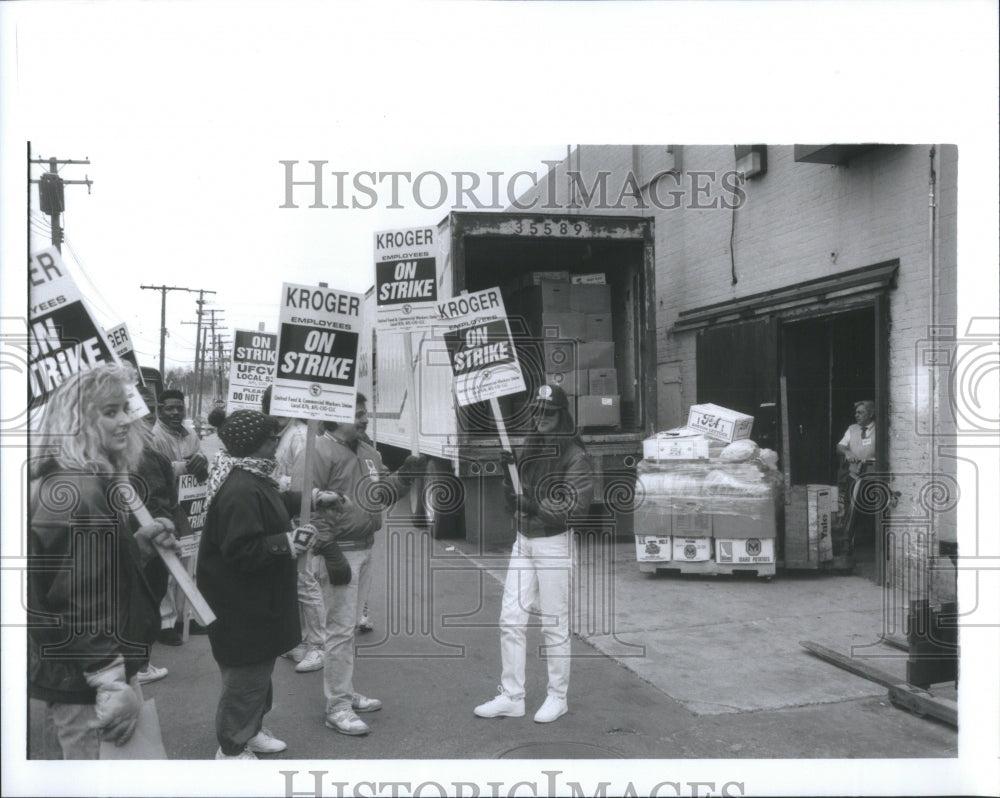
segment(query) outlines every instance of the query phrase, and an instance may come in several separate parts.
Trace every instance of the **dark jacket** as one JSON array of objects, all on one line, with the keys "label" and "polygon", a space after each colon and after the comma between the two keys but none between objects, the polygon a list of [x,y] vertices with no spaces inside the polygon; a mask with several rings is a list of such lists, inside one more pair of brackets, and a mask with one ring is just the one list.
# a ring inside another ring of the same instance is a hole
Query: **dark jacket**
[{"label": "dark jacket", "polygon": [[325,540],[334,539],[342,550],[357,550],[371,548],[374,542],[374,532],[382,526],[382,511],[392,506],[409,490],[412,479],[391,473],[385,468],[377,449],[359,440],[356,449],[326,433],[316,440],[314,468],[314,486],[322,491],[334,491],[349,498],[349,504],[317,509],[313,522],[319,532],[316,550],[321,554]]},{"label": "dark jacket", "polygon": [[[566,531],[588,513],[593,496],[593,471],[590,459],[577,437],[555,437],[547,439],[535,436],[528,439],[525,448],[520,454],[518,471],[525,500],[521,505],[528,519],[519,531],[527,537],[552,536]],[[505,468],[504,478],[507,495],[512,497],[509,474]],[[514,510],[513,502],[508,500],[508,509]]]},{"label": "dark jacket", "polygon": [[86,684],[83,672],[97,670],[111,663],[118,654],[123,655],[128,678],[139,670],[160,626],[158,602],[143,572],[142,558],[132,533],[138,525],[123,511],[109,501],[113,482],[108,475],[62,470],[52,463],[32,482],[28,544],[29,674],[30,696],[44,700],[73,704],[95,703],[95,690]]},{"label": "dark jacket", "polygon": [[[176,537],[190,536],[192,533],[187,516],[179,505],[177,481],[170,459],[148,445],[144,450],[137,472],[131,475],[131,480],[149,512],[155,518],[168,518],[174,523]],[[145,574],[157,598],[162,601],[167,591],[169,573],[161,557],[152,557],[145,567]]]},{"label": "dark jacket", "polygon": [[297,592],[297,568],[285,533],[291,530],[290,511],[301,498],[299,493],[281,494],[272,481],[234,467],[210,503],[198,553],[197,585],[218,619],[207,629],[214,657],[221,664],[235,666],[259,663],[276,657],[301,642]]}]

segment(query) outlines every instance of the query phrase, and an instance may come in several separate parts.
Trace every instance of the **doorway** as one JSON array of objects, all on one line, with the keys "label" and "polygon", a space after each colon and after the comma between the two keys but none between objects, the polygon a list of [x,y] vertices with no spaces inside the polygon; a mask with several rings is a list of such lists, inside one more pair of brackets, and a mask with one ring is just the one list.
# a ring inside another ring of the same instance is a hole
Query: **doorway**
[{"label": "doorway", "polygon": [[[836,447],[854,418],[854,402],[865,399],[875,400],[879,382],[877,370],[878,332],[875,307],[870,306],[802,320],[788,320],[782,325],[783,363],[787,409],[787,446],[788,462],[784,464],[791,487],[810,484],[839,485],[841,506],[848,502],[846,476]],[[860,516],[853,526],[853,554],[858,572],[880,582],[881,576],[877,571],[876,525],[874,516]],[[877,418],[876,425],[881,426],[884,420]]]}]

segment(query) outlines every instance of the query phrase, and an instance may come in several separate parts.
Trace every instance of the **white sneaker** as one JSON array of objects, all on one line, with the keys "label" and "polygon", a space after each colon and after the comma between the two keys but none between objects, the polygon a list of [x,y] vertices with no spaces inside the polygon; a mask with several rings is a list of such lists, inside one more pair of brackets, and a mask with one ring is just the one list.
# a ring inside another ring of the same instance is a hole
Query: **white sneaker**
[{"label": "white sneaker", "polygon": [[266,728],[262,728],[255,736],[248,741],[246,748],[252,753],[276,753],[281,752],[287,749],[287,743],[274,737],[272,733]]},{"label": "white sneaker", "polygon": [[325,721],[326,726],[343,734],[354,736],[367,735],[370,730],[366,723],[360,720],[352,709],[341,709],[326,716]]},{"label": "white sneaker", "polygon": [[144,684],[156,681],[165,678],[169,672],[166,667],[156,667],[150,663],[145,670],[139,671],[136,675],[137,679],[140,684]]},{"label": "white sneaker", "polygon": [[215,758],[217,760],[258,760],[255,754],[247,748],[244,748],[239,754],[233,755],[225,755],[220,747],[217,751]]},{"label": "white sneaker", "polygon": [[366,613],[361,619],[357,625],[357,631],[360,633],[369,633],[373,631],[374,627],[368,615]]},{"label": "white sneaker", "polygon": [[299,673],[304,673],[319,670],[323,668],[323,654],[314,648],[307,653],[295,667],[295,671]]},{"label": "white sneaker", "polygon": [[352,709],[356,712],[372,712],[380,710],[383,705],[381,700],[374,698],[370,698],[358,693],[354,693],[352,697]]},{"label": "white sneaker", "polygon": [[566,700],[549,695],[534,716],[534,721],[540,723],[549,723],[555,721],[567,712],[568,708]]},{"label": "white sneaker", "polygon": [[498,695],[491,700],[474,708],[474,714],[479,717],[489,718],[500,717],[521,717],[525,715],[524,699],[512,699],[500,687]]}]

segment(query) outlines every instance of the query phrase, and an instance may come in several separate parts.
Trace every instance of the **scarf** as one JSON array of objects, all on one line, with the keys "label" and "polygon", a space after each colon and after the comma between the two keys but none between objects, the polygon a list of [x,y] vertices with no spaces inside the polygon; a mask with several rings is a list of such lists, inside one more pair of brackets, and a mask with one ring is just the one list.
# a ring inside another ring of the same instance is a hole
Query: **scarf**
[{"label": "scarf", "polygon": [[206,512],[218,491],[231,473],[233,469],[239,469],[247,471],[264,479],[270,483],[277,489],[279,484],[273,479],[272,474],[276,467],[276,463],[273,459],[254,457],[233,457],[221,449],[216,455],[211,467],[204,508]]}]

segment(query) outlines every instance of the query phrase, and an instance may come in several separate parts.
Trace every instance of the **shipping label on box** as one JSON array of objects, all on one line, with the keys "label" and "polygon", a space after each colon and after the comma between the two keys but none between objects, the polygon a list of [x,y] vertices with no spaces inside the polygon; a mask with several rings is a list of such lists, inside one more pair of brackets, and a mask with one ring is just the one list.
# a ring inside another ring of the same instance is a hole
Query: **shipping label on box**
[{"label": "shipping label on box", "polygon": [[587,374],[587,393],[594,395],[611,395],[618,394],[617,370],[612,368],[610,369],[588,369]]},{"label": "shipping label on box", "polygon": [[601,285],[606,284],[606,277],[605,273],[593,273],[589,274],[581,274],[571,275],[570,280],[571,284],[597,284]]},{"label": "shipping label on box", "polygon": [[637,560],[641,562],[656,562],[671,561],[671,536],[651,535],[636,535],[636,548]]},{"label": "shipping label on box", "polygon": [[615,344],[611,341],[587,341],[579,344],[577,348],[579,368],[584,369],[613,369],[615,365],[614,357],[615,351]]},{"label": "shipping label on box", "polygon": [[582,427],[619,426],[621,419],[620,397],[616,395],[609,396],[577,396],[577,426]]},{"label": "shipping label on box", "polygon": [[735,539],[727,539],[715,538],[716,562],[723,564],[753,564],[758,563],[769,564],[775,562],[775,542],[773,538],[763,539],[757,538]]},{"label": "shipping label on box", "polygon": [[708,537],[682,537],[672,536],[672,559],[683,561],[707,561],[711,559],[712,549],[711,543],[712,539]]},{"label": "shipping label on box", "polygon": [[643,441],[643,455],[646,460],[674,460],[709,459],[709,443],[706,438],[699,436],[684,437],[662,436],[657,435]]},{"label": "shipping label on box", "polygon": [[815,551],[819,562],[825,562],[833,559],[832,533],[832,517],[837,508],[837,490],[834,486],[820,485],[807,485],[807,515],[809,550],[810,558]]},{"label": "shipping label on box", "polygon": [[589,341],[607,341],[612,340],[612,318],[610,313],[590,313],[584,315],[585,324],[583,339]]},{"label": "shipping label on box", "polygon": [[711,437],[728,443],[734,441],[750,438],[754,417],[709,403],[709,404],[692,405],[689,410],[688,427],[698,430]]},{"label": "shipping label on box", "polygon": [[610,285],[571,283],[569,287],[569,296],[570,310],[585,313],[608,313],[611,309],[611,302]]}]

